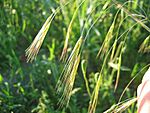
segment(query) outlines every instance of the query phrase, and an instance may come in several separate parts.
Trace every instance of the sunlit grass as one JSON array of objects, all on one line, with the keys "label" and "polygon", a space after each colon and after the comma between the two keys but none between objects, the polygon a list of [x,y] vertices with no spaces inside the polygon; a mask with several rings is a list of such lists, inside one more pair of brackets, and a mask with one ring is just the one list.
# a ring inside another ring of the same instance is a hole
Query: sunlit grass
[{"label": "sunlit grass", "polygon": [[43,42],[46,35],[48,31],[53,18],[54,18],[54,14],[53,14],[51,15],[47,18],[47,19],[39,32],[35,38],[32,43],[26,50],[27,62],[31,61],[32,62],[36,57]]}]

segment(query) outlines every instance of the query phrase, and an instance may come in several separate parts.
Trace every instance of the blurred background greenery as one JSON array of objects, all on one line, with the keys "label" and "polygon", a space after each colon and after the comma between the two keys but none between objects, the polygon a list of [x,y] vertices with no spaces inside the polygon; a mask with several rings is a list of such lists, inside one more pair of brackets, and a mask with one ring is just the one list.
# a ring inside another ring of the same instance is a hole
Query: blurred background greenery
[{"label": "blurred background greenery", "polygon": [[[28,113],[32,112],[47,113],[87,113],[89,101],[90,99],[87,92],[84,78],[82,73],[81,66],[79,66],[78,72],[75,83],[74,88],[81,88],[72,95],[69,105],[66,109],[57,109],[58,107],[57,103],[59,99],[55,93],[55,86],[64,66],[64,62],[59,61],[63,47],[68,26],[72,18],[74,11],[81,0],[75,0],[63,8],[55,17],[50,28],[38,55],[36,59],[33,63],[26,63],[25,50],[31,43],[48,16],[58,7],[68,1],[66,0],[0,0],[0,113]],[[119,35],[132,26],[137,23],[129,33],[123,50],[122,59],[122,66],[128,67],[128,71],[121,71],[117,90],[114,93],[114,88],[117,72],[118,71],[113,72],[113,68],[108,65],[104,67],[104,73],[105,77],[103,85],[100,89],[99,98],[96,113],[100,113],[109,108],[113,105],[116,104],[121,94],[125,87],[134,76],[145,66],[150,63],[150,56],[149,52],[139,52],[140,46],[147,36],[150,35],[150,32],[148,31],[130,17],[124,20],[118,32],[117,31],[118,26],[122,20],[128,15],[122,11],[118,15],[115,23],[114,34],[119,33]],[[102,57],[96,59],[97,54],[113,21],[118,8],[114,5],[106,11],[102,11],[102,8],[113,5],[113,1],[109,0],[87,0],[80,8],[72,26],[71,37],[69,41],[68,56],[80,36],[84,23],[85,23],[85,32],[100,15],[100,18],[91,30],[86,41],[81,59],[86,61],[87,65],[86,74],[91,93],[92,92],[96,83],[98,74],[103,62],[104,58]],[[131,0],[132,2],[125,3],[126,8],[134,14],[139,15],[139,19],[147,18],[147,21],[143,23],[149,27],[150,27],[150,0]],[[126,91],[122,100],[137,96],[136,95],[136,89],[146,69],[138,75],[138,76]],[[129,108],[124,112],[132,113],[136,113],[136,103]],[[92,8],[96,8],[91,15],[89,19],[86,23],[85,22],[89,12]],[[122,3],[127,2],[123,0],[118,0]],[[110,45],[112,47],[113,40]]]}]

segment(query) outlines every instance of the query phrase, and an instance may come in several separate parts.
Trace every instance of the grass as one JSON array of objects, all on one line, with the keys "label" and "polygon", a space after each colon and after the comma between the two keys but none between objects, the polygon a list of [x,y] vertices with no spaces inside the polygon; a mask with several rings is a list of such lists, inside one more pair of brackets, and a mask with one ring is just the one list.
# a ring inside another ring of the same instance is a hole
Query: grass
[{"label": "grass", "polygon": [[[140,82],[144,73],[149,66],[149,49],[150,44],[149,37],[150,29],[149,27],[150,9],[148,0],[142,1],[137,1],[139,0],[125,2],[120,0],[116,1],[116,0],[99,1],[81,0],[60,1],[56,0],[52,1],[35,1],[4,0],[0,6],[2,9],[0,12],[2,18],[0,21],[0,58],[1,62],[0,67],[0,112],[6,113],[10,112],[21,113],[35,112],[42,113],[99,113],[103,112],[107,113],[118,112],[125,112],[132,113],[137,111],[136,104],[136,89]],[[23,54],[26,48],[26,56]],[[31,42],[31,46],[27,47]],[[33,63],[25,63],[29,61]]]}]

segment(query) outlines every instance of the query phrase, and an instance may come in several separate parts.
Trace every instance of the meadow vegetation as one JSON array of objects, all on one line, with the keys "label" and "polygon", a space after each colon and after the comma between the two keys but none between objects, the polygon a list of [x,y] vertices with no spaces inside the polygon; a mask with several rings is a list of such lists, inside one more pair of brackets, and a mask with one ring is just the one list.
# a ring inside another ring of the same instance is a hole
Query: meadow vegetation
[{"label": "meadow vegetation", "polygon": [[150,66],[150,0],[132,0],[128,1],[122,0],[2,0],[0,3],[0,113],[104,113],[115,113],[119,112],[130,113],[137,113],[137,105],[136,90],[145,72]]}]

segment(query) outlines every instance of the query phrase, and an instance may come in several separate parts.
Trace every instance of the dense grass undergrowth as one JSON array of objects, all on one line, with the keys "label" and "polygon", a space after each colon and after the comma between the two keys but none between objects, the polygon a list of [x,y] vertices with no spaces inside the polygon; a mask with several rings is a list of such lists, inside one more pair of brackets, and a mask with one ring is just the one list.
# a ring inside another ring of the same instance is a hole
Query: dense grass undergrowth
[{"label": "dense grass undergrowth", "polygon": [[0,3],[0,81],[0,113],[88,113],[111,113],[115,112],[135,113],[137,112],[136,101],[136,90],[145,72],[150,65],[150,0],[133,0],[129,1],[119,0],[53,0],[2,0]]}]

